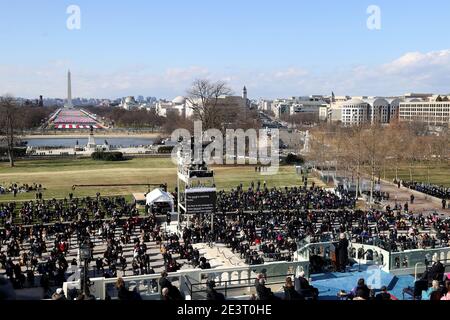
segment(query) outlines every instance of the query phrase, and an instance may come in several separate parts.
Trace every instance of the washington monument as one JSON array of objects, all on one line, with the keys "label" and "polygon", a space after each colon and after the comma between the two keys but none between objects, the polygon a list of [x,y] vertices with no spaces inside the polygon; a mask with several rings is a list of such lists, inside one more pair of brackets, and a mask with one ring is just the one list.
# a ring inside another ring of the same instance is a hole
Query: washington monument
[{"label": "washington monument", "polygon": [[67,101],[64,107],[67,108],[73,108],[72,98],[71,81],[71,73],[69,69],[68,74],[68,79],[67,96]]}]

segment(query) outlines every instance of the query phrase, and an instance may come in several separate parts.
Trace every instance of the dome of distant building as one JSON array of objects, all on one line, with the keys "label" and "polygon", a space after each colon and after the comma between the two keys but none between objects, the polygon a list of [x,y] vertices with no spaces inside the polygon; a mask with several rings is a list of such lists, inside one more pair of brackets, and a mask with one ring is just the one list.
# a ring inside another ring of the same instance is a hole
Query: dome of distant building
[{"label": "dome of distant building", "polygon": [[186,100],[186,98],[182,96],[179,96],[172,100],[172,103],[175,104],[179,105],[180,104],[184,104]]},{"label": "dome of distant building", "polygon": [[127,98],[126,96],[125,102],[128,103],[135,103],[135,100],[133,96],[128,96]]},{"label": "dome of distant building", "polygon": [[362,100],[357,98],[353,98],[353,99],[347,101],[343,101],[341,104],[341,105],[346,106],[353,106],[366,105],[367,103]]}]

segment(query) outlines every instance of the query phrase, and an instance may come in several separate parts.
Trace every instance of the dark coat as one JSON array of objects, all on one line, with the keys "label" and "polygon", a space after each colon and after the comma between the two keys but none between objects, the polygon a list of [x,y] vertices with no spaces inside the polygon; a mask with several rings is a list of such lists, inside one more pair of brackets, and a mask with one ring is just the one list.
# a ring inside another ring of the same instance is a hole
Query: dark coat
[{"label": "dark coat", "polygon": [[436,280],[441,281],[443,280],[443,276],[445,272],[445,268],[441,262],[435,262],[431,268],[430,273],[431,280]]},{"label": "dark coat", "polygon": [[311,289],[311,286],[306,278],[302,277],[300,277],[298,278],[299,282],[299,286],[301,290],[307,290]]},{"label": "dark coat", "polygon": [[337,258],[341,267],[348,265],[348,251],[349,241],[346,239],[341,239],[338,244],[336,250],[337,248]]},{"label": "dark coat", "polygon": [[169,295],[171,299],[171,300],[178,301],[183,301],[184,299],[181,293],[178,288],[172,285],[169,288]]},{"label": "dark coat", "polygon": [[364,285],[362,286],[358,286],[355,291],[355,295],[356,297],[360,297],[366,300],[368,300],[370,297],[370,289],[366,286],[368,285]]},{"label": "dark coat", "polygon": [[214,289],[212,288],[208,288],[207,291],[207,300],[210,301],[224,301],[226,300],[224,295],[222,293],[218,292]]},{"label": "dark coat", "polygon": [[382,292],[376,295],[376,300],[380,300],[384,301],[388,300],[392,300],[392,299],[390,294],[385,292]]},{"label": "dark coat", "polygon": [[164,288],[170,288],[172,285],[170,281],[166,278],[160,278],[159,280],[159,284],[161,293]]},{"label": "dark coat", "polygon": [[118,291],[118,296],[119,300],[126,301],[132,300],[132,293],[124,287],[120,287]]},{"label": "dark coat", "polygon": [[270,288],[268,288],[261,284],[256,285],[256,289],[259,300],[265,301],[274,299],[274,296]]},{"label": "dark coat", "polygon": [[302,296],[296,291],[294,287],[284,287],[284,294],[285,292],[284,300],[304,300],[303,296]]}]

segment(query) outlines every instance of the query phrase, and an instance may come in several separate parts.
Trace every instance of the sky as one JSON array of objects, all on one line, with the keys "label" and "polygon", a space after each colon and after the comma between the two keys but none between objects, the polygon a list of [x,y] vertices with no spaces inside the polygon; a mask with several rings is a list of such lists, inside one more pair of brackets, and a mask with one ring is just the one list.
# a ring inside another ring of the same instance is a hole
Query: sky
[{"label": "sky", "polygon": [[[272,98],[319,94],[354,95],[386,96],[414,92],[450,93],[450,18],[450,2],[446,0],[413,1],[409,0],[313,0],[229,0],[225,1],[197,0],[129,0],[125,1],[87,0],[0,0],[0,95],[7,93],[18,97],[35,98],[41,94],[47,97],[66,97],[66,75],[68,68],[72,70],[73,96],[80,97],[113,98],[131,95],[155,96],[161,98],[170,98],[185,94],[194,79],[205,78],[215,81],[226,81],[236,94],[240,94],[243,86],[247,86],[250,98]],[[71,4],[80,7],[80,29],[67,28],[67,20],[74,21],[67,9]],[[373,20],[373,11],[367,11],[372,4],[380,9],[380,20]],[[380,21],[379,29],[368,28],[368,21]]]}]

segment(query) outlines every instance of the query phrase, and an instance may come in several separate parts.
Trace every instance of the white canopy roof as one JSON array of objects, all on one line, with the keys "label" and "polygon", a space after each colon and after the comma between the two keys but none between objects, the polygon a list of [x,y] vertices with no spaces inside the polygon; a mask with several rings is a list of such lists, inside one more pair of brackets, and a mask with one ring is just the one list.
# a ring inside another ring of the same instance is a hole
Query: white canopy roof
[{"label": "white canopy roof", "polygon": [[174,201],[173,196],[169,193],[162,191],[164,190],[159,189],[155,189],[146,195],[146,204],[149,205],[160,202],[164,202],[169,203],[173,205]]}]

